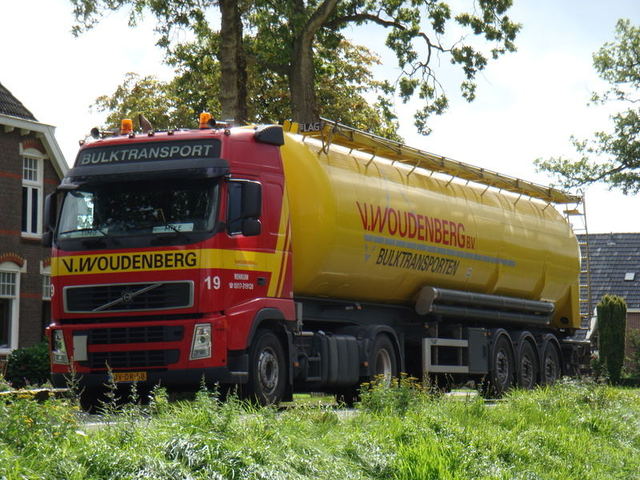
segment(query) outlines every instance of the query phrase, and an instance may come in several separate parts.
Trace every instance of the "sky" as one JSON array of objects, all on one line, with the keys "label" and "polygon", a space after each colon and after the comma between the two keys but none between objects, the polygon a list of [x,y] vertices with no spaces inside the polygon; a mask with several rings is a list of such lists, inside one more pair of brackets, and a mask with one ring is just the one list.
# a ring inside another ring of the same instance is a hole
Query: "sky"
[{"label": "sky", "polygon": [[[532,160],[560,155],[577,158],[569,137],[588,138],[594,131],[610,129],[611,108],[588,106],[591,93],[606,86],[596,75],[592,66],[592,54],[606,42],[613,41],[615,24],[618,18],[628,18],[636,25],[640,24],[640,0],[515,0],[509,16],[524,26],[516,41],[518,51],[491,62],[479,76],[476,101],[468,103],[458,96],[459,75],[446,70],[447,59],[441,59],[442,79],[450,99],[449,111],[431,122],[433,133],[426,137],[419,135],[413,125],[411,105],[397,104],[401,134],[410,146],[528,180],[548,185],[550,177],[535,170]],[[134,28],[128,27],[126,12],[108,14],[94,29],[76,38],[71,34],[73,19],[71,2],[67,0],[0,0],[0,81],[42,122],[56,127],[56,137],[69,165],[73,162],[80,141],[94,127],[102,123],[106,115],[89,109],[98,96],[112,93],[128,71],[170,79],[172,70],[162,64],[163,54],[155,45],[153,18],[149,18]],[[609,191],[603,184],[586,189],[586,205],[589,231],[593,233],[640,232],[640,204],[640,196]],[[393,56],[384,50],[382,30],[355,30],[348,32],[354,42],[363,43],[380,54],[383,64],[377,71],[378,75],[394,80],[397,73]]]}]

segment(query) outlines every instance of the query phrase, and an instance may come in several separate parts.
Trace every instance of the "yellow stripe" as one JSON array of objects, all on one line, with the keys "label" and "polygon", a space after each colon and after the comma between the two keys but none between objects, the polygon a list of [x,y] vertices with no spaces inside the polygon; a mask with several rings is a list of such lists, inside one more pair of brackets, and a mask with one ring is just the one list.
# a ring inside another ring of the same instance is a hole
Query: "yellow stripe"
[{"label": "yellow stripe", "polygon": [[282,269],[279,276],[278,285],[278,297],[282,297],[284,288],[286,281],[286,277],[285,279],[287,273],[286,269],[288,261],[290,244],[291,242],[291,237],[290,224],[288,224],[287,229],[287,239],[282,256],[283,258],[281,263]]},{"label": "yellow stripe", "polygon": [[289,223],[289,208],[287,192],[285,187],[282,198],[282,207],[280,217],[280,222],[278,231],[279,235],[276,248],[275,256],[278,262],[274,264],[274,267],[269,285],[267,296],[273,297],[281,293],[278,288],[280,281],[281,272],[283,265],[282,259],[286,248],[285,242],[287,239],[287,230]]},{"label": "yellow stripe", "polygon": [[275,269],[279,269],[281,252],[268,253],[264,252],[218,249],[194,249],[190,250],[173,250],[142,252],[136,252],[58,257],[52,258],[52,276],[93,274],[100,273],[118,273],[196,269],[204,268],[211,269],[219,268],[237,270],[262,271],[273,273]]}]

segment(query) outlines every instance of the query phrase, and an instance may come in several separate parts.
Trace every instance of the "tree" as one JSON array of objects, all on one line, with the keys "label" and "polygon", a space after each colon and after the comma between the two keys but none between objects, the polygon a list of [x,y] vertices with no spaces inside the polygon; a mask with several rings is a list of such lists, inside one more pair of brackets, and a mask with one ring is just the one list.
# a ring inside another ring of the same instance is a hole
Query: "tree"
[{"label": "tree", "polygon": [[[158,130],[179,126],[193,126],[198,113],[204,111],[220,112],[218,96],[220,65],[208,53],[218,42],[205,41],[180,45],[169,58],[168,62],[176,68],[176,76],[171,82],[162,82],[151,76],[142,77],[134,73],[128,73],[123,82],[110,94],[99,97],[94,104],[95,109],[109,113],[106,128],[116,128],[122,118],[130,117],[136,122],[138,113],[143,113]],[[328,106],[326,111],[329,118],[397,140],[402,140],[396,135],[397,123],[384,95],[390,86],[374,80],[369,68],[379,62],[377,56],[365,48],[342,42],[337,48],[318,52],[317,73],[319,80],[318,94],[322,103]],[[285,78],[269,72],[261,73],[253,63],[249,68],[248,97],[248,117],[250,121],[267,124],[292,117],[286,97],[287,87]],[[364,95],[372,92],[379,92],[378,101],[373,105],[368,103]]]},{"label": "tree", "polygon": [[599,357],[607,372],[612,383],[619,383],[625,354],[626,309],[626,304],[623,298],[612,295],[605,295],[597,306],[598,331],[599,347]]},{"label": "tree", "polygon": [[594,138],[586,140],[571,139],[581,157],[577,160],[561,157],[554,157],[547,160],[538,159],[536,163],[539,169],[555,174],[562,185],[567,188],[573,188],[597,182],[605,182],[613,188],[618,188],[626,194],[640,191],[640,93],[640,28],[631,25],[629,20],[621,19],[616,24],[616,42],[606,43],[593,57],[594,68],[601,78],[609,83],[609,89],[602,93],[594,93],[591,100],[596,104],[619,102],[626,104],[627,108],[611,117],[613,128],[612,132],[595,132]]},{"label": "tree", "polygon": [[221,46],[218,50],[218,57],[223,75],[219,77],[219,96],[222,118],[231,118],[242,124],[246,121],[246,76],[245,55],[243,45],[243,31],[241,17],[246,9],[245,2],[238,0],[163,0],[159,1],[141,0],[70,0],[74,7],[74,15],[78,23],[72,29],[73,34],[77,36],[83,31],[91,28],[98,22],[104,11],[115,11],[127,5],[130,7],[129,16],[129,26],[135,26],[146,8],[156,17],[157,23],[156,30],[159,35],[157,44],[170,52],[171,48],[171,35],[174,30],[180,28],[188,29],[197,37],[203,37],[214,33],[209,26],[206,16],[208,10],[215,6],[219,7],[221,20],[220,41]]},{"label": "tree", "polygon": [[181,99],[176,90],[175,82],[162,82],[151,76],[140,77],[137,73],[126,73],[123,83],[117,87],[111,95],[104,95],[97,98],[94,107],[99,111],[109,112],[106,121],[107,128],[117,128],[120,124],[121,119],[131,117],[134,121],[135,126],[139,129],[137,113],[143,113],[151,122],[155,129],[166,129],[193,125],[197,118],[189,108]]},{"label": "tree", "polygon": [[[207,21],[207,13],[215,6],[220,7],[222,22],[219,38],[218,58],[221,66],[221,84],[226,86],[219,90],[221,102],[242,97],[242,90],[226,95],[232,89],[246,84],[241,75],[245,68],[247,38],[242,36],[242,20],[249,25],[253,46],[252,54],[261,72],[272,72],[287,79],[288,95],[292,119],[303,123],[316,121],[327,105],[318,101],[317,55],[321,50],[335,48],[346,39],[342,32],[349,26],[376,25],[387,29],[386,45],[396,54],[401,72],[393,85],[395,92],[406,102],[416,100],[423,103],[416,115],[416,125],[421,132],[429,133],[427,122],[430,115],[443,113],[448,104],[447,96],[436,75],[433,59],[437,56],[445,56],[453,64],[461,66],[464,77],[461,87],[463,97],[470,101],[475,98],[475,75],[487,65],[489,55],[495,58],[506,52],[515,50],[514,41],[520,26],[509,19],[507,12],[513,0],[482,0],[477,3],[469,1],[472,11],[455,14],[445,2],[436,0],[304,0],[238,2],[238,8],[230,8],[235,2],[223,0],[71,0],[77,21],[74,33],[91,28],[104,12],[129,6],[132,26],[146,9],[156,17],[160,46],[171,50],[170,33],[176,28],[188,28],[199,38],[213,31]],[[454,26],[472,33],[486,42],[482,46],[475,45],[464,36],[457,36],[445,44],[444,37]],[[389,104],[379,103],[385,111]]]},{"label": "tree", "polygon": [[[446,2],[430,0],[380,0],[376,1],[354,0],[334,0],[314,1],[292,0],[287,2],[257,1],[251,13],[250,22],[256,31],[256,40],[262,47],[255,49],[263,64],[287,72],[290,84],[291,106],[293,119],[304,123],[316,120],[324,105],[317,102],[314,71],[311,67],[318,44],[330,48],[344,39],[343,31],[349,27],[367,25],[381,27],[387,31],[386,44],[396,55],[400,73],[394,84],[395,91],[403,101],[422,104],[416,114],[416,126],[421,133],[429,133],[428,120],[431,114],[442,114],[448,106],[447,96],[436,74],[433,59],[438,56],[446,57],[452,64],[461,66],[464,77],[461,87],[463,97],[471,102],[475,97],[475,77],[487,64],[489,55],[495,58],[506,52],[515,50],[514,40],[520,27],[506,15],[512,0],[484,0],[477,3],[467,2],[474,11],[454,14]],[[445,33],[457,28],[469,31],[490,45],[488,53],[464,36],[445,42]]]}]

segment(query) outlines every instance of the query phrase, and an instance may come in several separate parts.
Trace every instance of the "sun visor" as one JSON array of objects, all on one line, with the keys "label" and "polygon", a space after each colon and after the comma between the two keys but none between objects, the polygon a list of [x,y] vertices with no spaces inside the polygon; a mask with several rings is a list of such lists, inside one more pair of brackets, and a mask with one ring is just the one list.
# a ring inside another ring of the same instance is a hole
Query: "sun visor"
[{"label": "sun visor", "polygon": [[66,175],[67,182],[76,183],[85,183],[89,181],[155,180],[162,178],[213,178],[229,175],[229,167],[227,161],[220,158],[220,141],[212,139],[188,140],[165,142],[145,142],[91,147],[80,150],[74,166]]}]

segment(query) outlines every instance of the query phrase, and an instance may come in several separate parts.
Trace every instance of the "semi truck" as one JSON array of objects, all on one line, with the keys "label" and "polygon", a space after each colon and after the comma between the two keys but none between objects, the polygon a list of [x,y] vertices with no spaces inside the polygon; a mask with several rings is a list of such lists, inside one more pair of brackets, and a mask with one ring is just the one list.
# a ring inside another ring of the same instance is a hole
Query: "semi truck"
[{"label": "semi truck", "polygon": [[47,332],[50,343],[53,385],[64,386],[72,373],[88,395],[109,382],[192,390],[203,383],[237,387],[241,395],[265,405],[291,399],[294,392],[327,392],[352,402],[362,381],[387,381],[401,373],[442,383],[474,381],[497,396],[511,387],[532,388],[576,371],[588,354],[588,343],[576,339],[581,323],[579,299],[580,249],[572,228],[556,206],[580,202],[580,197],[423,151],[327,120],[316,123],[234,127],[203,115],[198,129],[134,132],[130,121],[124,121],[120,132],[109,136],[97,131],[81,147],[74,164],[54,193],[46,199],[44,243],[52,246],[52,320]]}]

